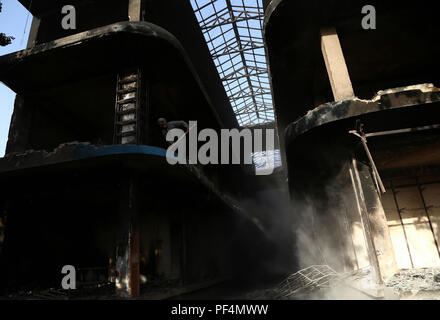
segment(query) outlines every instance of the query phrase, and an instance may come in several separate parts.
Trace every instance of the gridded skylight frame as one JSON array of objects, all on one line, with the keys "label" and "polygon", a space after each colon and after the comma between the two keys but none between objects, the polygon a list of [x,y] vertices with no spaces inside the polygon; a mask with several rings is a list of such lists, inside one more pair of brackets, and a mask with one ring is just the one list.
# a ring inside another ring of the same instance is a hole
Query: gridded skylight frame
[{"label": "gridded skylight frame", "polygon": [[227,94],[236,117],[240,126],[247,126],[274,122],[274,113],[269,76],[262,33],[264,14],[262,0],[190,0],[196,16]]},{"label": "gridded skylight frame", "polygon": [[253,162],[257,171],[260,170],[266,170],[270,168],[275,168],[280,167],[282,166],[281,159],[280,151],[279,149],[275,149],[273,150],[269,150],[257,152],[254,152],[252,155]]}]

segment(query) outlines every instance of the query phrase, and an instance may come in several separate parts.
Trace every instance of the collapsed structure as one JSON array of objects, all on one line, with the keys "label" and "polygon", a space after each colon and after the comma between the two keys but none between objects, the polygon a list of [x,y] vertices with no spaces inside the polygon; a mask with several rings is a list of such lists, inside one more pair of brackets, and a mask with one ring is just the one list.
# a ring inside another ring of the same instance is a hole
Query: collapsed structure
[{"label": "collapsed structure", "polygon": [[284,0],[274,0],[265,2],[266,13],[264,30],[271,72],[277,121],[286,155],[290,191],[298,224],[297,233],[299,258],[304,267],[314,264],[328,264],[340,271],[355,270],[369,265],[373,270],[378,284],[392,276],[398,269],[439,266],[440,172],[440,137],[439,133],[440,85],[438,56],[440,48],[433,40],[439,29],[435,16],[428,3],[413,3],[410,8],[395,2],[375,3],[377,29],[363,29],[361,11],[365,4],[361,1],[318,1],[296,2]]}]

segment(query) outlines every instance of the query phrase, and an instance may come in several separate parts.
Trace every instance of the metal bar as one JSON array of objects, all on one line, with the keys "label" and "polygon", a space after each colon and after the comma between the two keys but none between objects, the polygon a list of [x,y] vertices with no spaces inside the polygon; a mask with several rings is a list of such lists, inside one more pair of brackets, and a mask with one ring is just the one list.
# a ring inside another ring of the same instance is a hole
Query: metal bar
[{"label": "metal bar", "polygon": [[373,170],[377,176],[377,179],[381,190],[383,194],[384,192],[385,194],[386,190],[381,179],[378,171],[371,154],[367,145],[367,141],[365,137],[363,136],[361,139],[363,146],[368,157]]},{"label": "metal bar", "polygon": [[373,171],[373,176],[375,184],[377,191],[378,194],[381,199],[381,194],[379,190],[380,190],[380,189],[377,176],[376,175],[375,171]]},{"label": "metal bar", "polygon": [[[207,43],[232,107],[235,114],[237,108],[242,109],[243,98],[252,102],[253,113],[236,114],[237,121],[242,125],[273,121],[274,115],[267,110],[261,111],[258,104],[261,100],[266,107],[272,106],[271,95],[271,90],[266,61],[266,55],[264,51],[262,32],[262,20],[264,13],[260,0],[251,5],[245,1],[239,1],[235,2],[228,0],[223,1],[214,5],[214,1],[201,1],[193,0],[192,5]],[[261,88],[267,83],[267,95],[254,96],[254,93],[260,93],[257,88],[259,83]],[[244,91],[244,97],[237,97],[236,91]],[[203,11],[203,8],[211,9]]]},{"label": "metal bar", "polygon": [[412,128],[408,128],[395,130],[383,131],[379,132],[367,133],[366,132],[365,137],[373,137],[380,136],[397,134],[415,132],[429,130],[436,129],[440,129],[440,124],[434,124],[436,125],[418,127]]},{"label": "metal bar", "polygon": [[[262,93],[253,93],[249,95],[240,96],[236,97],[233,96],[229,99],[234,100],[236,100],[249,98],[253,98],[254,102],[254,105],[257,105],[257,101],[256,103],[255,98],[256,96],[269,95],[272,93],[268,92],[264,92]],[[251,90],[253,91],[252,88]]]},{"label": "metal bar", "polygon": [[226,19],[222,22],[215,24],[211,24],[207,23],[203,26],[201,26],[201,29],[204,30],[211,30],[217,27],[226,25],[234,23],[241,22],[249,20],[253,20],[258,19],[263,17],[265,16],[261,14],[257,14],[259,15],[244,17],[246,18],[240,18]]},{"label": "metal bar", "polygon": [[[237,28],[237,25],[234,21],[232,24],[235,36],[236,36],[239,48],[239,50],[242,50],[242,46],[240,38],[240,35]],[[249,77],[247,79],[250,91],[250,96],[252,96],[255,105],[256,105],[256,102],[253,88],[252,83]],[[241,57],[242,59],[242,63],[244,67],[247,74],[249,74],[248,67],[246,61],[246,59],[243,52],[240,52]],[[228,8],[231,13],[231,17],[234,18],[234,16],[231,2],[230,0],[226,0],[226,3]],[[255,106],[255,113],[256,111],[257,118],[259,118],[259,111],[257,107]]]},{"label": "metal bar", "polygon": [[[403,184],[395,186],[396,187],[400,188],[411,187],[417,187],[417,183],[412,183],[408,184]],[[440,182],[440,181],[431,181],[433,182],[428,182],[422,184],[424,185],[439,184]],[[400,177],[395,177],[398,178],[402,178]],[[404,178],[406,178],[405,176]]]},{"label": "metal bar", "polygon": [[233,50],[228,51],[226,50],[228,47],[218,51],[224,51],[221,53],[215,53],[211,56],[215,59],[221,56],[232,54],[239,53],[247,51],[251,51],[257,49],[264,48],[264,46],[258,46],[254,47],[250,47],[241,49],[236,50],[238,49],[230,48]]},{"label": "metal bar", "polygon": [[230,75],[227,76],[221,79],[223,81],[231,81],[238,80],[245,77],[256,76],[262,75],[264,74],[268,74],[267,70],[259,72],[247,74],[240,76],[233,77],[229,77]]},{"label": "metal bar", "polygon": [[199,7],[195,10],[193,11],[197,12],[201,11],[201,10],[210,5],[215,3],[217,0],[210,0],[212,1],[208,2],[204,5],[200,7]]},{"label": "metal bar", "polygon": [[398,214],[402,227],[406,242],[406,244],[412,268],[414,268],[414,265],[408,239],[403,221],[401,214],[401,210],[399,207],[396,195],[396,192],[392,181],[390,181],[392,191],[395,204]]},{"label": "metal bar", "polygon": [[384,186],[381,178],[374,161],[370,152],[367,144],[367,140],[363,129],[363,125],[358,119],[357,124],[357,130],[352,130],[348,132],[359,137],[366,153],[369,160],[371,166],[377,178],[381,192],[385,194],[386,190]]},{"label": "metal bar", "polygon": [[[253,111],[247,111],[249,112],[242,111],[244,112],[236,112],[236,115],[244,115],[253,113]],[[270,112],[273,110],[271,109],[260,109],[260,111],[265,112]]]},{"label": "metal bar", "polygon": [[431,231],[433,235],[434,240],[437,250],[439,257],[440,259],[440,251],[438,242],[436,238],[436,236],[432,223],[429,213],[429,209],[426,205],[421,186],[417,177],[416,180],[417,185],[421,198],[424,208],[429,224]]}]

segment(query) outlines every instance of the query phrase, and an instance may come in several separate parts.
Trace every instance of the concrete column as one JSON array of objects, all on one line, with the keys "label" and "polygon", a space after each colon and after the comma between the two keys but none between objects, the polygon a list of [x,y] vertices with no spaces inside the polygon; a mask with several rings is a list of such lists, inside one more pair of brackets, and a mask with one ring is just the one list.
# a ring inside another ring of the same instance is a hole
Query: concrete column
[{"label": "concrete column", "polygon": [[141,21],[141,8],[142,8],[141,4],[142,0],[129,0],[129,10],[128,8],[129,21]]},{"label": "concrete column", "polygon": [[116,257],[116,269],[117,273],[116,282],[116,293],[121,296],[126,297],[134,297],[139,296],[140,292],[140,249],[139,251],[140,233],[138,219],[138,197],[139,187],[135,176],[128,174],[130,176],[122,178],[120,203],[118,221]]},{"label": "concrete column", "polygon": [[335,29],[333,28],[329,28],[321,30],[321,48],[330,82],[335,101],[341,101],[347,99],[353,98],[354,94],[350,78],[344,57],[339,39]]},{"label": "concrete column", "polygon": [[34,16],[32,22],[27,45],[27,49],[31,48],[34,46],[35,46],[39,28],[41,20],[39,18],[35,17]]},{"label": "concrete column", "polygon": [[394,275],[397,271],[397,264],[384,210],[376,187],[371,175],[369,167],[357,161],[353,157],[352,168],[354,182],[359,204],[359,209],[361,213],[371,264],[375,270],[377,283],[380,283]]}]

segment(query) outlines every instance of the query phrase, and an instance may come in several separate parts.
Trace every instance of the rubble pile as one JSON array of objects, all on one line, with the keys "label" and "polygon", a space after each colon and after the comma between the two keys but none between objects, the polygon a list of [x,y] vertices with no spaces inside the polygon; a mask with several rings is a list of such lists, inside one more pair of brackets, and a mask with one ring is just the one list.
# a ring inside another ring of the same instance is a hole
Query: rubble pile
[{"label": "rubble pile", "polygon": [[421,298],[436,299],[440,300],[440,268],[424,268],[420,269],[409,269],[401,270],[385,283],[386,286],[393,289],[401,298],[406,299],[412,298],[416,299]]},{"label": "rubble pile", "polygon": [[402,300],[409,299],[440,300],[440,268],[429,268],[401,270],[382,285],[375,284],[372,275],[371,269],[368,267],[351,272],[341,274],[336,272],[328,266],[311,266],[311,267],[303,269],[289,276],[277,286],[263,290],[255,291],[247,294],[246,298],[253,300],[267,299],[274,300],[324,299],[356,299],[383,299]]}]

